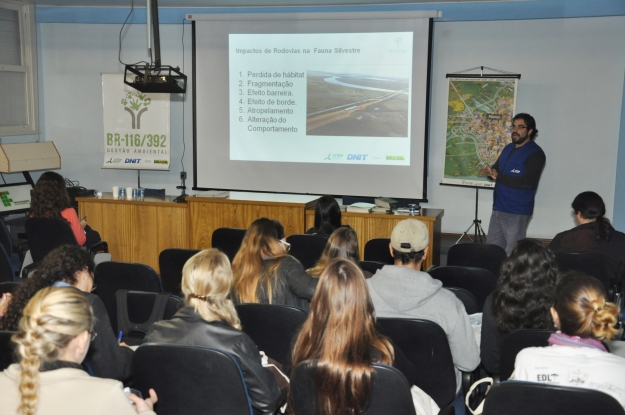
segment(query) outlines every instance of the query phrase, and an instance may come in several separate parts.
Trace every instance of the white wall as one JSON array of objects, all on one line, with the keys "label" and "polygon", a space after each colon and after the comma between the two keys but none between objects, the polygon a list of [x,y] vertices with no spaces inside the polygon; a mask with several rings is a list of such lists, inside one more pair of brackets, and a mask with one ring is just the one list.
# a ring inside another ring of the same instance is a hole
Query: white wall
[{"label": "white wall", "polygon": [[[61,155],[62,169],[58,172],[67,178],[78,180],[83,187],[110,191],[112,185],[137,186],[137,171],[103,169],[103,118],[101,73],[123,72],[124,67],[118,61],[118,38],[121,25],[113,24],[69,24],[47,23],[39,25],[39,47],[41,51],[40,68],[43,87],[41,96],[45,129],[41,137],[46,141],[54,141]],[[151,188],[166,188],[167,194],[175,195],[181,192],[174,187],[180,184],[181,159],[183,151],[182,130],[183,108],[181,95],[171,95],[171,160],[170,171],[141,171],[141,186]],[[126,25],[122,39],[122,59],[126,64],[148,59],[145,25]],[[161,25],[161,52],[163,64],[182,67],[182,24],[176,25]],[[184,94],[185,104],[184,114],[186,151],[184,157],[184,166],[190,179],[192,175],[192,93]],[[189,77],[187,91],[191,92],[191,25],[185,25],[185,73]],[[190,188],[192,181],[188,180],[186,185]]]},{"label": "white wall", "polygon": [[[462,232],[471,224],[475,209],[475,189],[440,186],[444,164],[447,87],[446,74],[483,65],[522,74],[518,89],[517,112],[527,112],[535,117],[539,134],[536,141],[545,151],[547,159],[537,194],[534,215],[528,230],[528,236],[551,238],[558,232],[574,226],[570,205],[574,197],[582,191],[594,190],[604,198],[608,211],[607,216],[612,218],[625,60],[625,17],[544,20],[435,23],[434,38],[430,138],[430,164],[428,184],[428,206],[444,208],[443,232]],[[492,191],[480,189],[479,216],[487,230],[492,204]]]},{"label": "white wall", "polygon": [[[528,232],[529,236],[551,238],[557,232],[574,226],[569,205],[578,192],[593,189],[603,196],[608,208],[608,217],[612,217],[625,58],[625,17],[615,17],[520,21],[460,22],[436,23],[434,33],[433,67],[430,129],[430,164],[428,184],[428,206],[444,208],[443,232],[463,232],[474,217],[475,189],[439,186],[443,174],[447,88],[445,74],[482,65],[521,74],[516,110],[534,115],[540,132],[536,142],[546,151],[547,162],[537,195],[535,213]],[[137,171],[101,170],[103,145],[101,72],[121,72],[124,67],[117,61],[119,24],[39,24],[41,109],[44,118],[42,139],[54,141],[61,154],[63,167],[60,173],[86,187],[107,190],[113,185],[136,185]],[[144,187],[165,187],[168,194],[176,194],[181,169],[183,116],[181,96],[172,96],[171,115],[171,172],[142,171],[141,182]],[[182,66],[182,25],[161,25],[162,60],[164,64]],[[123,40],[122,58],[129,63],[145,59],[145,25],[128,25]],[[186,101],[184,118],[186,149],[184,163],[190,179],[192,170],[192,122],[191,93],[184,95]],[[487,228],[492,202],[492,191],[480,190],[480,217]],[[191,28],[188,24],[185,30],[185,74],[191,76]]]}]

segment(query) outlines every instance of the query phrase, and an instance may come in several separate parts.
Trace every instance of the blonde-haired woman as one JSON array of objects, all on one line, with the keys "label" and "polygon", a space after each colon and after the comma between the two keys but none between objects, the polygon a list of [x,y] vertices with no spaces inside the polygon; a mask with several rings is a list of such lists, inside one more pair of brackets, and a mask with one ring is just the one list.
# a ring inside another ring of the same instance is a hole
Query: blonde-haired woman
[{"label": "blonde-haired woman", "polygon": [[240,322],[233,304],[229,297],[233,281],[230,263],[226,255],[216,249],[208,249],[198,253],[188,260],[183,268],[181,285],[186,305],[170,320],[155,323],[147,337],[147,342],[158,342],[210,347],[229,353],[237,360],[242,370],[253,407],[262,412],[273,412],[278,406],[281,399],[281,392],[272,373],[267,369],[263,368],[259,351],[254,343],[241,329]]},{"label": "blonde-haired woman", "polygon": [[[318,278],[331,260],[337,258],[341,258],[348,259],[358,265],[360,261],[358,241],[356,232],[351,227],[342,227],[335,230],[330,236],[320,258],[317,262],[314,267],[307,269],[306,272],[312,276]],[[364,278],[370,278],[373,274],[368,271],[363,271]]]},{"label": "blonde-haired woman", "polygon": [[241,303],[259,303],[293,305],[305,309],[309,309],[309,302],[314,294],[317,283],[317,279],[311,277],[297,260],[287,254],[290,246],[279,237],[279,229],[283,228],[277,221],[273,221],[267,218],[261,218],[254,221],[248,229],[244,237],[240,248],[233,261],[233,265],[235,300]]},{"label": "blonde-haired woman", "polygon": [[2,413],[16,413],[24,415],[45,414],[83,415],[89,413],[132,414],[154,414],[152,408],[157,399],[155,392],[150,390],[150,399],[143,400],[132,394],[126,396],[122,390],[122,384],[115,380],[90,377],[80,365],[88,352],[90,341],[98,334],[93,331],[94,321],[92,309],[84,295],[72,288],[50,287],[41,290],[28,302],[19,325],[19,331],[11,339],[17,344],[16,351],[21,363],[11,365],[0,376],[0,389],[2,393]]},{"label": "blonde-haired woman", "polygon": [[561,277],[557,282],[554,306],[551,309],[553,320],[559,331],[551,335],[549,339],[550,347],[535,347],[524,349],[517,355],[513,379],[543,382],[565,386],[595,389],[611,395],[625,407],[625,359],[609,353],[603,342],[611,339],[616,333],[615,325],[618,320],[619,313],[616,305],[606,301],[605,288],[599,280],[578,272],[571,272]]}]

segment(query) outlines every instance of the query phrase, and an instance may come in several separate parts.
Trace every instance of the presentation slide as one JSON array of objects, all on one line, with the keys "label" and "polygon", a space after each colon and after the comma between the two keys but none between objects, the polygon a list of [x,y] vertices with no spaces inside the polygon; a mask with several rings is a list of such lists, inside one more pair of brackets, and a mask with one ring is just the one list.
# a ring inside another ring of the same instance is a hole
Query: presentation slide
[{"label": "presentation slide", "polygon": [[193,75],[194,159],[193,190],[243,190],[266,192],[376,197],[381,196],[426,201],[429,89],[432,18],[438,15],[435,11],[389,12],[328,12],[309,13],[198,14],[186,16],[193,22]]},{"label": "presentation slide", "polygon": [[412,52],[413,32],[389,32],[381,33],[269,34],[229,34],[230,160],[314,163],[353,163],[380,165],[410,165],[410,159]]}]

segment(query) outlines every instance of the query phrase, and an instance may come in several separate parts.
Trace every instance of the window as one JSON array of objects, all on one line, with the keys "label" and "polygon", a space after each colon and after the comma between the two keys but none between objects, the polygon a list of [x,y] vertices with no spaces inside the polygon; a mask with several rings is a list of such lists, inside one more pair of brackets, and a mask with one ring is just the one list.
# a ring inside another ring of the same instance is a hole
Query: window
[{"label": "window", "polygon": [[0,0],[0,55],[0,136],[34,134],[38,133],[38,114],[37,81],[36,38],[34,18],[34,6]]}]

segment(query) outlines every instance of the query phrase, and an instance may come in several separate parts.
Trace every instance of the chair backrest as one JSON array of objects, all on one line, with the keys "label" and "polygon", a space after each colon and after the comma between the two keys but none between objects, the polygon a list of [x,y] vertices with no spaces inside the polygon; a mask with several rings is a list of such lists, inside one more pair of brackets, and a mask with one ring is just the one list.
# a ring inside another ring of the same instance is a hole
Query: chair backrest
[{"label": "chair backrest", "polygon": [[496,279],[489,270],[481,268],[477,268],[450,266],[443,266],[432,269],[428,271],[432,278],[442,281],[444,287],[454,287],[463,288],[472,293],[475,297],[477,301],[478,312],[482,311],[486,298],[496,287]]},{"label": "chair backrest", "polygon": [[471,243],[455,244],[449,248],[447,259],[447,265],[453,266],[474,267],[487,269],[497,278],[499,277],[500,269],[502,263],[507,257],[505,249],[497,245],[489,244]]},{"label": "chair backrest", "polygon": [[289,254],[298,259],[304,268],[305,269],[313,267],[320,258],[323,251],[329,239],[319,235],[299,234],[294,234],[287,237],[287,242],[291,244],[291,248]]},{"label": "chair backrest", "polygon": [[[178,296],[168,293],[161,293],[119,290],[116,294],[118,298],[117,316],[118,322],[117,326],[112,328],[116,334],[119,330],[123,331],[123,339],[127,344],[132,345],[142,344],[150,327],[141,327],[143,323],[149,322],[150,325],[157,321],[171,319],[184,304],[183,300]],[[126,307],[128,320],[125,328],[123,322],[120,326],[120,319],[123,319],[119,305],[125,291],[126,295]],[[166,296],[166,301],[162,310],[162,316],[154,314],[157,298],[159,295]]]},{"label": "chair backrest", "polygon": [[231,262],[234,258],[240,247],[244,236],[246,232],[246,229],[231,228],[227,228],[219,228],[214,231],[211,238],[211,247],[219,249],[227,255]]},{"label": "chair backrest", "polygon": [[592,389],[557,386],[544,383],[510,381],[493,385],[490,389],[485,401],[483,415],[550,415],[557,414],[578,415],[599,414],[624,415],[625,411],[619,402],[608,394]]},{"label": "chair backrest", "polygon": [[128,263],[112,261],[108,261],[100,263],[96,266],[94,274],[94,280],[97,287],[94,293],[98,295],[103,302],[106,308],[113,328],[117,333],[117,311],[116,294],[119,289],[126,289],[135,291],[158,292],[163,292],[159,276],[153,268],[143,264],[135,263]]},{"label": "chair backrest", "polygon": [[181,286],[182,270],[186,262],[194,255],[201,251],[194,249],[186,249],[170,248],[162,251],[159,256],[159,266],[161,274],[161,281],[165,292],[170,292],[178,295],[182,295]]},{"label": "chair backrest", "polygon": [[12,343],[11,338],[16,332],[12,331],[0,331],[0,371],[5,370],[10,364],[18,362],[14,350],[14,343]]},{"label": "chair backrest", "polygon": [[413,364],[417,370],[417,380],[414,384],[424,391],[441,407],[452,402],[456,394],[456,379],[452,356],[447,337],[443,329],[437,324],[430,321],[418,319],[388,318],[378,318],[376,328],[378,332],[390,338],[393,342]]},{"label": "chair backrest", "polygon": [[235,305],[244,332],[254,341],[260,351],[264,352],[268,356],[282,364],[287,372],[291,362],[291,346],[301,327],[309,315],[303,310],[293,306],[269,304],[255,304],[247,303]]},{"label": "chair backrest", "polygon": [[14,270],[11,264],[11,261],[8,253],[7,253],[2,245],[0,245],[0,282],[13,282],[14,280],[16,270]]},{"label": "chair backrest", "polygon": [[499,378],[501,382],[509,379],[514,370],[514,366],[517,354],[522,350],[529,347],[541,347],[548,346],[548,339],[553,331],[542,329],[520,329],[507,334],[503,338],[500,357],[500,367]]},{"label": "chair backrest", "polygon": [[562,272],[571,271],[579,271],[595,278],[602,282],[606,288],[606,291],[610,292],[613,284],[612,280],[617,280],[619,276],[612,274],[609,264],[610,259],[603,255],[596,253],[585,253],[581,254],[556,252],[555,255],[559,270]]},{"label": "chair backrest", "polygon": [[445,288],[455,294],[458,299],[462,302],[465,308],[466,313],[470,315],[477,313],[482,311],[477,308],[477,301],[475,297],[472,293],[465,289],[456,287],[447,287]]},{"label": "chair backrest", "polygon": [[363,271],[368,271],[374,274],[385,265],[387,265],[386,263],[374,261],[360,261],[359,266]]},{"label": "chair backrest", "polygon": [[[373,369],[371,397],[367,409],[360,414],[365,415],[416,415],[415,409],[408,382],[401,372],[392,367],[374,362]],[[316,383],[317,360],[301,362],[292,370],[290,381],[290,388],[294,412],[298,415],[316,415],[315,407],[317,403],[315,381]]]},{"label": "chair backrest", "polygon": [[34,263],[40,262],[49,252],[58,247],[65,244],[78,245],[69,223],[65,219],[33,217],[26,220],[25,225],[25,230],[28,240],[32,257]]},{"label": "chair backrest", "polygon": [[159,415],[205,415],[210,414],[253,415],[251,404],[242,372],[236,360],[227,353],[211,348],[169,344],[147,344],[141,346],[135,351],[132,360],[132,370],[136,387],[146,398],[151,387],[158,393],[158,402],[155,409]]},{"label": "chair backrest", "polygon": [[364,261],[372,261],[381,262],[387,264],[394,264],[394,260],[389,250],[390,238],[375,238],[366,242],[364,249]]},{"label": "chair backrest", "polygon": [[5,293],[13,293],[15,289],[17,289],[21,283],[22,282],[14,282],[12,281],[8,282],[4,281],[6,282],[0,282],[0,295],[1,295]]},{"label": "chair backrest", "polygon": [[4,219],[0,217],[0,245],[5,249],[6,253],[10,256],[13,252],[13,242],[11,236]]}]

